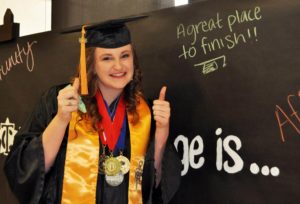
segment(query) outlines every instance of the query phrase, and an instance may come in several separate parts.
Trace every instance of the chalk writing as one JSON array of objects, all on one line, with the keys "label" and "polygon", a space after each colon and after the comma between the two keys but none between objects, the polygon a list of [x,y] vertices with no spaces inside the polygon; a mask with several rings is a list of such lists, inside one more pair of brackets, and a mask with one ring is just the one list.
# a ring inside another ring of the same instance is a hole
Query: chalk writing
[{"label": "chalk writing", "polygon": [[222,22],[222,18],[221,20],[218,12],[215,19],[213,18],[209,18],[211,19],[201,21],[196,24],[192,24],[185,27],[184,24],[179,24],[177,27],[177,36],[178,40],[180,37],[192,36],[193,40],[190,45],[194,45],[196,43],[198,34],[204,33],[218,29],[222,29],[223,27]]},{"label": "chalk writing", "polygon": [[17,50],[9,57],[2,63],[0,65],[0,81],[2,81],[3,80],[5,76],[7,76],[10,71],[11,71],[13,67],[18,66],[16,65],[25,63],[26,64],[26,68],[29,72],[33,72],[35,63],[34,58],[34,54],[32,48],[33,45],[37,43],[37,41],[33,41],[31,42],[27,42],[27,45],[23,47],[20,47],[18,43],[17,46]]},{"label": "chalk writing", "polygon": [[[196,23],[185,25],[180,22],[177,26],[177,39],[180,40],[187,39],[191,39],[190,43],[186,45],[186,40],[181,46],[180,52],[178,58],[186,60],[194,58],[200,55],[204,56],[208,54],[216,51],[225,49],[229,50],[233,49],[239,45],[245,44],[251,42],[258,42],[258,37],[257,26],[253,24],[262,20],[262,12],[260,6],[256,6],[250,9],[245,9],[235,10],[231,12],[223,17],[221,13],[217,12],[214,17],[203,20],[201,20]],[[204,74],[209,73],[216,70],[215,67],[216,63],[212,62],[208,65],[208,70],[203,72],[203,69],[202,72]],[[243,25],[247,24],[246,28],[240,29],[239,25]],[[225,30],[223,32],[216,33],[221,30]],[[198,67],[200,63],[193,65]],[[212,36],[209,34],[215,32]],[[221,37],[219,33],[223,33]]]},{"label": "chalk writing", "polygon": [[[177,39],[189,37],[193,38],[192,39],[191,45],[195,45],[198,40],[198,34],[200,37],[205,36],[202,34],[213,32],[211,31],[216,31],[224,28],[223,21],[223,19],[221,18],[219,13],[217,13],[215,18],[211,18],[207,20],[203,20],[196,23],[185,26],[184,24],[180,23],[177,27]],[[225,25],[228,29],[230,33],[234,32],[234,27],[240,24],[242,24],[254,21],[260,21],[262,18],[261,9],[258,5],[252,9],[246,10],[236,10],[232,13],[231,13],[226,16],[227,20]]]},{"label": "chalk writing", "polygon": [[298,98],[294,95],[288,95],[287,98],[287,102],[291,112],[289,113],[291,114],[286,113],[279,105],[276,105],[275,111],[275,115],[278,123],[280,134],[282,142],[285,142],[284,128],[288,127],[289,125],[300,137],[300,118],[297,111],[294,107],[293,103],[291,102],[291,98]]},{"label": "chalk writing", "polygon": [[256,7],[252,9],[245,10],[239,11],[240,10],[235,10],[234,14],[232,14],[228,15],[227,19],[227,23],[231,33],[232,31],[233,33],[233,26],[236,24],[240,24],[246,22],[256,21],[261,19],[262,17],[261,12],[261,8],[257,6],[258,7]]},{"label": "chalk writing", "polygon": [[[226,49],[230,50],[234,48],[238,45],[242,43],[247,43],[253,36],[256,37],[257,35],[257,29],[258,28],[254,27],[251,29],[247,28],[247,32],[243,33],[237,33],[235,32],[227,35],[223,38],[210,39],[207,37],[202,37],[200,46],[202,50],[205,55],[210,52],[223,49],[224,48],[228,48]],[[253,32],[253,35],[251,35],[251,32]]]},{"label": "chalk writing", "polygon": [[225,55],[222,55],[222,56],[209,60],[206,61],[198,64],[193,65],[196,66],[201,66],[202,68],[202,72],[203,74],[207,74],[211,72],[215,71],[219,68],[218,61],[222,60],[221,61],[221,64],[223,68],[226,66],[226,59]]}]

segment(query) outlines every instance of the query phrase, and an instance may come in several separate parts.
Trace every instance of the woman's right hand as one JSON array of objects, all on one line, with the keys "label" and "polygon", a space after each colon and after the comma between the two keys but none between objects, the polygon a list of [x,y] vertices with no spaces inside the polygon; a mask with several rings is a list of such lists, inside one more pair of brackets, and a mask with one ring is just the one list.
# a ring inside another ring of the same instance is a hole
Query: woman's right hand
[{"label": "woman's right hand", "polygon": [[58,111],[56,117],[62,122],[66,124],[68,124],[69,123],[71,119],[72,113],[73,112],[78,110],[79,98],[78,89],[79,91],[79,78],[75,78],[75,79],[72,86],[70,85],[59,91],[59,93],[57,97],[58,105]]}]

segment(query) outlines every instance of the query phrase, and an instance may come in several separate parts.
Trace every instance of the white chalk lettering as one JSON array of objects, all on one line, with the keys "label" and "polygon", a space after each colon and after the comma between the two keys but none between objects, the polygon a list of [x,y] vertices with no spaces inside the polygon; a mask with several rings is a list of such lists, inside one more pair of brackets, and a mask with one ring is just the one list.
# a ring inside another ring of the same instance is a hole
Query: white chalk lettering
[{"label": "white chalk lettering", "polygon": [[12,69],[14,67],[18,65],[19,64],[23,64],[25,59],[26,65],[26,69],[30,72],[32,72],[34,69],[34,64],[35,66],[34,60],[34,56],[32,46],[37,43],[37,41],[33,41],[31,42],[27,42],[27,46],[23,47],[20,47],[18,43],[17,46],[17,50],[7,58],[4,62],[5,63],[0,64],[0,81],[4,79],[4,77],[8,75],[8,74]]}]

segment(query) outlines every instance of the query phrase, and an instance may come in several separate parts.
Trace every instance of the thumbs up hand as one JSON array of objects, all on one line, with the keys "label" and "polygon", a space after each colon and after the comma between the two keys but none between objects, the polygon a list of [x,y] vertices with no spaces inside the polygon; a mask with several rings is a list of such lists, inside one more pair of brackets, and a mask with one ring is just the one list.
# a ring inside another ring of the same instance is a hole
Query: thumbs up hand
[{"label": "thumbs up hand", "polygon": [[70,85],[60,90],[58,96],[57,95],[58,106],[58,110],[57,115],[60,120],[65,123],[69,123],[71,119],[71,113],[78,110],[79,99],[79,95],[78,92],[80,83],[78,78],[75,78],[75,79],[72,86]]},{"label": "thumbs up hand", "polygon": [[169,102],[165,100],[166,91],[167,87],[165,86],[163,86],[160,92],[159,97],[157,100],[154,100],[152,109],[153,109],[154,120],[156,121],[156,128],[169,128],[170,113],[171,111]]},{"label": "thumbs up hand", "polygon": [[154,100],[152,109],[153,109],[154,120],[156,121],[155,140],[155,148],[154,157],[155,157],[154,161],[154,166],[156,170],[156,188],[159,184],[161,179],[162,165],[162,160],[166,143],[169,135],[169,131],[170,115],[171,110],[169,102],[165,100],[166,90],[167,89],[165,86],[161,89],[158,100]]}]

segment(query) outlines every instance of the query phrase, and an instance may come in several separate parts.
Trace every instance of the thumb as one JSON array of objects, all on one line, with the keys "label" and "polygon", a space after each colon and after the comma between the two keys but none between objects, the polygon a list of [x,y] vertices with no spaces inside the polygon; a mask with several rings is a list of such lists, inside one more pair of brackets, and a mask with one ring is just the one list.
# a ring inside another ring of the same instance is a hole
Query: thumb
[{"label": "thumb", "polygon": [[79,89],[80,81],[79,83],[79,78],[75,78],[72,86],[78,91]]},{"label": "thumb", "polygon": [[165,86],[164,85],[161,89],[159,96],[159,100],[165,100],[165,98],[167,87]]}]

